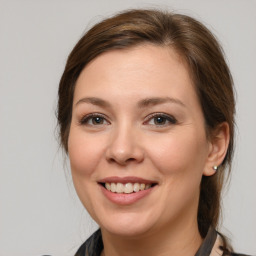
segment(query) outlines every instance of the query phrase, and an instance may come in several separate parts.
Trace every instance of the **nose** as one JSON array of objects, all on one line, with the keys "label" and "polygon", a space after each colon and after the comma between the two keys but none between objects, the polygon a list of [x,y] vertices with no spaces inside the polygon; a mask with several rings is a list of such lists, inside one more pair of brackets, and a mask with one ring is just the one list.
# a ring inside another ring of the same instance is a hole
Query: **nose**
[{"label": "nose", "polygon": [[106,158],[108,162],[114,162],[120,165],[126,165],[130,163],[139,163],[143,161],[144,157],[144,151],[141,145],[139,135],[138,133],[130,128],[126,127],[121,128],[120,126],[120,129],[116,129],[111,135],[110,137],[110,141],[108,147],[106,151]]}]

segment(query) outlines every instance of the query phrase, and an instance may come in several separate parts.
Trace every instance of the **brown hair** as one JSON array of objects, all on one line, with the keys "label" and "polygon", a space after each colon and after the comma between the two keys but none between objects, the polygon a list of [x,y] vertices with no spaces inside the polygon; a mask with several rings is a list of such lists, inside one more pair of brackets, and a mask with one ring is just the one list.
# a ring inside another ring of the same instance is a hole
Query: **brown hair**
[{"label": "brown hair", "polygon": [[214,129],[223,122],[227,122],[230,129],[230,141],[227,153],[225,158],[215,175],[208,177],[204,176],[201,181],[200,196],[198,212],[198,224],[200,233],[204,238],[210,226],[216,227],[218,223],[220,211],[220,196],[224,178],[224,169],[231,164],[233,150],[234,128],[234,119],[235,105],[233,91],[233,81],[228,67],[225,61],[223,52],[217,40],[207,28],[199,22],[192,18],[185,15],[177,14],[155,10],[130,10],[104,20],[93,27],[80,39],[70,54],[63,74],[59,86],[58,119],[60,130],[60,134],[61,144],[68,153],[68,140],[72,111],[73,96],[77,78],[87,63],[102,53],[108,51],[115,49],[123,49],[145,43],[149,43],[161,46],[168,46],[176,50],[186,62],[189,68],[190,73],[199,98],[204,115],[206,127],[206,131],[209,136]]}]

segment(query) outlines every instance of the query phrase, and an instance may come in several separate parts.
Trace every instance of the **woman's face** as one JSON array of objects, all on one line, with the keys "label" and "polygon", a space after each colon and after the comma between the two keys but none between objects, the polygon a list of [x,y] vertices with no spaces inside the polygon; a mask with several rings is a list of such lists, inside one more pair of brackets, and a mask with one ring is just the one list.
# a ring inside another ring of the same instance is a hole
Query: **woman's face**
[{"label": "woman's face", "polygon": [[200,182],[203,174],[211,175],[209,157],[212,147],[206,136],[203,113],[201,107],[186,66],[179,56],[172,49],[150,45],[144,45],[126,50],[115,50],[102,54],[87,65],[78,78],[74,94],[73,109],[68,145],[73,181],[79,198],[90,214],[104,231],[119,235],[132,236],[147,234],[163,229],[167,230],[179,227],[196,224]]}]

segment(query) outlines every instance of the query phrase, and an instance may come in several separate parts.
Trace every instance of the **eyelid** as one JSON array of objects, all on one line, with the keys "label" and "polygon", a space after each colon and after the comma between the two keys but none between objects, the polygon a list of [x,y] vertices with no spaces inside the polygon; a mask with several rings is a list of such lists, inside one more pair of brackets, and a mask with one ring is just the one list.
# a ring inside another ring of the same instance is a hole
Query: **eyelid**
[{"label": "eyelid", "polygon": [[[97,113],[90,113],[83,116],[81,116],[83,117],[79,119],[79,124],[82,125],[87,125],[85,124],[90,125],[87,123],[90,118],[97,117],[103,118],[109,125],[111,123],[109,122],[107,117],[103,114],[99,113],[95,112]],[[97,125],[100,126],[100,125],[101,124]],[[103,123],[102,125],[104,125]]]},{"label": "eyelid", "polygon": [[[158,117],[162,117],[162,118],[166,119],[167,123],[163,124],[152,124],[152,126],[163,127],[170,125],[176,124],[177,122],[176,118],[172,115],[161,112],[155,112],[157,113],[153,113],[147,116],[146,117],[144,123],[143,121],[143,125],[147,125],[151,119]],[[79,124],[82,125],[94,126],[93,124],[88,124],[88,122],[91,118],[98,117],[102,118],[104,121],[102,122],[107,122],[107,124],[108,126],[110,123],[110,121],[109,121],[107,116],[101,113],[95,112],[96,113],[91,113],[84,115],[80,118],[79,119]],[[106,124],[102,124],[94,125],[97,126],[106,125]]]},{"label": "eyelid", "polygon": [[143,124],[147,124],[150,120],[156,117],[162,117],[166,119],[169,123],[170,124],[166,124],[160,125],[162,124],[156,125],[157,124],[153,125],[159,127],[164,127],[170,125],[176,124],[177,123],[177,119],[172,115],[161,112],[156,112],[151,114],[146,117],[146,121],[144,122],[143,123]]}]

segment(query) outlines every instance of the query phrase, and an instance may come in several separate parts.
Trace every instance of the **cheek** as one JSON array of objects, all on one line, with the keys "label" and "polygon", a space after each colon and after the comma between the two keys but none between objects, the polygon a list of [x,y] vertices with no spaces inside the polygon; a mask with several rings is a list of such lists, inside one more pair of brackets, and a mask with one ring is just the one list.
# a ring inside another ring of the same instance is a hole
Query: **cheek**
[{"label": "cheek", "polygon": [[[158,138],[154,141],[150,141],[156,146],[152,147],[150,152],[149,150],[153,164],[160,173],[161,171],[162,179],[162,184],[164,188],[160,198],[162,205],[166,205],[167,219],[171,212],[178,216],[180,212],[192,209],[191,211],[196,212],[197,210],[201,179],[206,159],[206,146],[207,144],[203,137],[194,132],[189,134],[183,133],[179,135],[175,133],[175,136],[167,136],[163,139]],[[175,206],[175,211],[173,206]]]},{"label": "cheek", "polygon": [[97,167],[102,156],[102,139],[92,138],[94,136],[85,136],[82,131],[71,127],[68,144],[68,150],[70,162],[72,177],[74,186],[76,190],[78,196],[85,207],[89,213],[93,216],[95,215],[93,210],[94,208],[92,202],[93,202],[92,198],[94,197],[95,185],[96,178],[94,176],[94,172]]},{"label": "cheek", "polygon": [[207,142],[205,137],[196,131],[187,130],[180,133],[171,134],[162,138],[160,136],[154,140],[151,138],[150,144],[154,145],[154,147],[148,145],[149,153],[150,154],[155,166],[161,171],[163,175],[185,175],[188,177],[192,176],[196,173],[201,176],[203,171],[204,166],[206,161],[207,153]]},{"label": "cheek", "polygon": [[82,131],[77,131],[71,128],[69,137],[68,146],[68,150],[72,173],[73,177],[76,176],[91,176],[91,175],[98,164],[102,154],[102,140],[99,138],[91,136],[85,136]]}]

